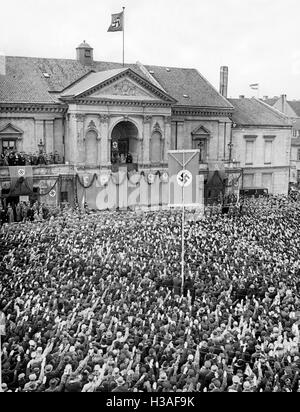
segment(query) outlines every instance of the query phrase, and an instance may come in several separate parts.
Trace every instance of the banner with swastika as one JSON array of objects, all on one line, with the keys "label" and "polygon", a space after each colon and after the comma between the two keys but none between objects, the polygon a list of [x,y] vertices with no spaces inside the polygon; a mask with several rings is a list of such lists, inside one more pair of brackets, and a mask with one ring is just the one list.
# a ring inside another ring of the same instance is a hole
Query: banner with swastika
[{"label": "banner with swastika", "polygon": [[169,207],[178,207],[184,205],[188,207],[200,207],[203,201],[204,180],[203,176],[199,175],[199,150],[178,150],[174,151],[169,151]]}]

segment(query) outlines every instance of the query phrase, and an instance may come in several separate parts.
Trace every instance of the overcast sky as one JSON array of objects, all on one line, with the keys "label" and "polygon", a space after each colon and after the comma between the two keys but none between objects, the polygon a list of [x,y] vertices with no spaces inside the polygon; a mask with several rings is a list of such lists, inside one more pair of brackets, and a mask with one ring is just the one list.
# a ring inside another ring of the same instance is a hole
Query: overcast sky
[{"label": "overcast sky", "polygon": [[122,61],[122,33],[107,33],[112,13],[118,13],[125,6],[126,21],[125,36],[125,62],[133,63],[138,60],[145,64],[196,68],[218,89],[220,65],[229,65],[229,97],[237,97],[242,94],[250,97],[257,93],[249,88],[250,83],[260,83],[260,96],[287,94],[289,99],[300,99],[300,0],[114,0],[12,0],[6,1],[0,0],[1,10],[0,41],[0,51],[6,55],[60,58],[75,58],[75,47],[85,39],[94,48],[95,60]]}]

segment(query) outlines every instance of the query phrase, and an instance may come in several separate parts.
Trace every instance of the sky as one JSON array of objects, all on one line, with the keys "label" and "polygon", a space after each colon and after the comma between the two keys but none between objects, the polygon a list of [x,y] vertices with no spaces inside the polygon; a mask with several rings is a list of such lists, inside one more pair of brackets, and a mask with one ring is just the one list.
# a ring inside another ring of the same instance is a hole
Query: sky
[{"label": "sky", "polygon": [[300,0],[123,0],[0,0],[1,17],[0,34],[0,53],[10,56],[21,56],[74,59],[76,54],[75,48],[85,39],[94,49],[94,59],[101,61],[122,61],[122,32],[111,33],[107,31],[111,21],[111,14],[120,12],[125,6],[125,61],[129,63],[141,62],[145,64],[175,67],[195,68],[219,90],[220,67],[224,65],[229,67],[229,86],[228,97],[237,97],[242,94],[249,98],[257,94],[248,86],[253,83],[260,83],[259,97],[267,96],[271,97],[286,94],[289,99],[300,99]]}]

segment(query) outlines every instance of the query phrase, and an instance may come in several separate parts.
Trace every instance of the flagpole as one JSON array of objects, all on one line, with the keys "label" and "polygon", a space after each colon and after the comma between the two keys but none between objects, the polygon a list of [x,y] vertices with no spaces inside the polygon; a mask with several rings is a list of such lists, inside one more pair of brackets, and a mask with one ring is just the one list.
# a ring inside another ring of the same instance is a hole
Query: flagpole
[{"label": "flagpole", "polygon": [[125,46],[124,48],[125,44],[125,7],[123,7],[123,68],[125,64],[125,57],[124,59],[125,54],[125,50],[124,52]]},{"label": "flagpole", "polygon": [[[185,247],[185,238],[184,229],[185,217],[184,190],[184,184],[182,187],[182,240],[182,253],[181,272],[182,282],[181,289],[181,293],[183,297],[184,289],[184,271]],[[183,171],[185,168],[185,153],[183,153]]]},{"label": "flagpole", "polygon": [[1,332],[0,334],[0,392],[2,392],[2,349],[1,336]]}]

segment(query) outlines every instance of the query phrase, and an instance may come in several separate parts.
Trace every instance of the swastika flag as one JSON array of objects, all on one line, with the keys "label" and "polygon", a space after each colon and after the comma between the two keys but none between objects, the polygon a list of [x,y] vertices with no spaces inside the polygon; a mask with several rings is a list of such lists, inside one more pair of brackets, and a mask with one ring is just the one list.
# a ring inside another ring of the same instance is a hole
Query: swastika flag
[{"label": "swastika flag", "polygon": [[124,13],[122,12],[116,14],[112,14],[112,20],[111,24],[108,29],[108,32],[112,32],[123,31],[123,29]]}]

